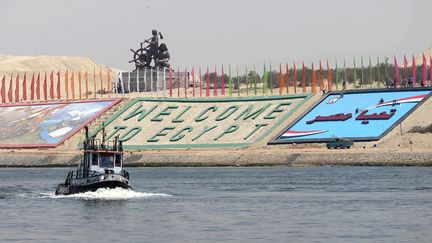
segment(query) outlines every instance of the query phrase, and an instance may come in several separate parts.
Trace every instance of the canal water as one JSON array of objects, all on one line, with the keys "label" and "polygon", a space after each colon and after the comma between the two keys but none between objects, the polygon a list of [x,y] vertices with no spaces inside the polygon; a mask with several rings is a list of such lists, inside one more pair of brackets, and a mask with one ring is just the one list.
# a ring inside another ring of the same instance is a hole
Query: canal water
[{"label": "canal water", "polygon": [[64,180],[69,168],[0,168],[0,242],[61,242],[76,242],[80,241],[97,242],[209,242],[217,241],[234,242],[430,242],[432,238],[432,168],[418,167],[325,167],[303,168],[271,167],[169,168],[129,168],[133,192],[121,189],[100,191],[69,196],[54,196],[55,185]]}]

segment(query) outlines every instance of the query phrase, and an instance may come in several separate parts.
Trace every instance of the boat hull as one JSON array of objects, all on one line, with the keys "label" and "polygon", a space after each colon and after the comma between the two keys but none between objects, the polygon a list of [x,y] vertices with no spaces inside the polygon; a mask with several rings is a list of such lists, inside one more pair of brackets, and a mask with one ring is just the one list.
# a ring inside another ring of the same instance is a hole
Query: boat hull
[{"label": "boat hull", "polygon": [[117,188],[131,189],[127,179],[123,177],[119,178],[114,178],[120,176],[111,176],[109,177],[104,177],[107,179],[91,180],[93,179],[79,180],[73,180],[68,184],[61,183],[57,186],[55,194],[58,195],[68,195],[77,193],[92,192],[102,188],[106,188],[110,189]]}]

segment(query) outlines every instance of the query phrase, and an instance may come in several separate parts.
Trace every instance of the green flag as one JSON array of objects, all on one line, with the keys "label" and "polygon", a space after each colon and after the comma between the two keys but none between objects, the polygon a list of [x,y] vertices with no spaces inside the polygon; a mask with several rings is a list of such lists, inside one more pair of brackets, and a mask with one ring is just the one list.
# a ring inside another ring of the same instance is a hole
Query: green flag
[{"label": "green flag", "polygon": [[363,57],[361,57],[361,80],[360,87],[363,87],[364,81],[364,70]]},{"label": "green flag", "polygon": [[380,87],[380,67],[379,56],[377,56],[377,63],[376,70],[377,74],[376,78],[377,76],[376,80],[377,78],[378,87]]},{"label": "green flag", "polygon": [[229,95],[232,96],[232,83],[231,72],[231,68],[229,64]]},{"label": "green flag", "polygon": [[354,60],[354,81],[353,84],[354,82],[354,87],[356,87],[357,73],[355,61],[355,57],[353,60]]},{"label": "green flag", "polygon": [[336,90],[340,90],[338,88],[339,76],[338,78],[339,73],[338,72],[337,59],[335,59],[335,78],[336,86]]},{"label": "green flag", "polygon": [[271,96],[273,93],[273,89],[272,80],[273,72],[271,66],[271,62],[269,68],[269,74],[268,72],[269,78],[269,80],[268,80]]},{"label": "green flag", "polygon": [[238,67],[236,64],[237,74],[237,80],[238,88],[237,91],[239,97],[240,95],[240,83],[239,74]]},{"label": "green flag", "polygon": [[245,70],[246,74],[245,75],[246,91],[247,97],[249,94],[249,85],[248,72],[247,65],[245,65]]},{"label": "green flag", "polygon": [[257,85],[256,72],[256,68],[254,63],[254,94],[257,95]]},{"label": "green flag", "polygon": [[371,58],[369,55],[369,79],[370,87],[372,87],[372,69],[371,62]]},{"label": "green flag", "polygon": [[267,81],[268,75],[267,77],[266,67],[264,63],[263,79],[263,94],[265,94],[266,96],[267,92]]},{"label": "green flag", "polygon": [[344,78],[342,85],[342,89],[345,90],[346,88],[347,77],[346,66],[345,57],[344,60],[344,64],[343,68]]}]

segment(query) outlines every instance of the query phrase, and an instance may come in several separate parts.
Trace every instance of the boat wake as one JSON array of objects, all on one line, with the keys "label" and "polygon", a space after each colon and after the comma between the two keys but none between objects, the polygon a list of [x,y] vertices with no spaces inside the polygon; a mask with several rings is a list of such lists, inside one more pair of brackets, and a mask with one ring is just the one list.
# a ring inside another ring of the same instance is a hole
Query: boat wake
[{"label": "boat wake", "polygon": [[43,198],[61,199],[66,198],[74,199],[95,200],[119,200],[138,199],[158,197],[168,197],[172,195],[161,193],[137,192],[129,189],[117,188],[111,189],[105,188],[101,188],[96,191],[92,192],[79,193],[70,195],[56,195],[53,193],[45,193],[29,194],[25,194],[21,195],[22,197]]}]

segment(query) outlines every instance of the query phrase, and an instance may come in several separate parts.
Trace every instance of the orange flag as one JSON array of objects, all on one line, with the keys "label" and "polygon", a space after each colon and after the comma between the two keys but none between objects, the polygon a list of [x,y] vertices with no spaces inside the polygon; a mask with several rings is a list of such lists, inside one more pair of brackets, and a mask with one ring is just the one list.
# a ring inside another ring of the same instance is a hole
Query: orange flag
[{"label": "orange flag", "polygon": [[88,98],[88,87],[89,89],[88,84],[88,72],[86,69],[86,74],[85,75],[86,79],[85,92],[85,96],[87,100]]},{"label": "orange flag", "polygon": [[78,75],[78,79],[79,93],[79,100],[83,99],[82,98],[82,96],[81,87],[82,89],[81,84],[81,71],[79,71]]},{"label": "orange flag", "polygon": [[322,64],[320,59],[320,67],[319,74],[320,86],[320,90],[321,92],[324,88],[323,73]]},{"label": "orange flag", "polygon": [[316,94],[315,93],[317,92],[316,88],[317,84],[316,74],[314,69],[314,65],[312,61],[312,74],[311,76],[312,80],[311,84],[312,82],[312,93]]},{"label": "orange flag", "polygon": [[110,88],[111,85],[110,80],[110,70],[108,66],[107,81],[108,97],[110,97],[111,86]]},{"label": "orange flag", "polygon": [[72,71],[71,78],[71,86],[72,100],[75,100],[75,96],[74,81],[74,71]]},{"label": "orange flag", "polygon": [[94,95],[94,98],[96,98],[96,78],[95,67],[94,69],[94,78],[93,76],[94,86],[93,84],[94,88],[93,86],[94,90],[93,88],[94,93],[93,91]]},{"label": "orange flag", "polygon": [[102,66],[100,66],[100,70],[99,74],[100,78],[100,86],[101,84],[100,88],[100,93],[102,98],[103,96],[103,85],[102,70]]},{"label": "orange flag", "polygon": [[289,68],[287,62],[286,64],[286,78],[287,76],[286,81],[287,79],[286,84],[286,94],[289,94]]},{"label": "orange flag", "polygon": [[18,103],[19,101],[19,74],[17,74],[16,79],[15,94],[15,102]]},{"label": "orange flag", "polygon": [[294,62],[293,75],[293,82],[294,92],[296,95],[297,91],[297,74],[296,65]]},{"label": "orange flag", "polygon": [[303,93],[306,93],[306,72],[304,62],[302,62],[302,89]]},{"label": "orange flag", "polygon": [[68,78],[69,80],[68,74],[68,70],[66,70],[65,75],[65,86],[66,96],[66,100],[70,99],[69,98],[69,91]]},{"label": "orange flag", "polygon": [[280,62],[280,66],[279,79],[279,95],[281,95],[283,91],[284,83],[282,71],[282,66]]},{"label": "orange flag", "polygon": [[332,91],[332,81],[331,74],[331,70],[329,66],[328,59],[327,61],[327,73],[328,87],[328,91]]}]

